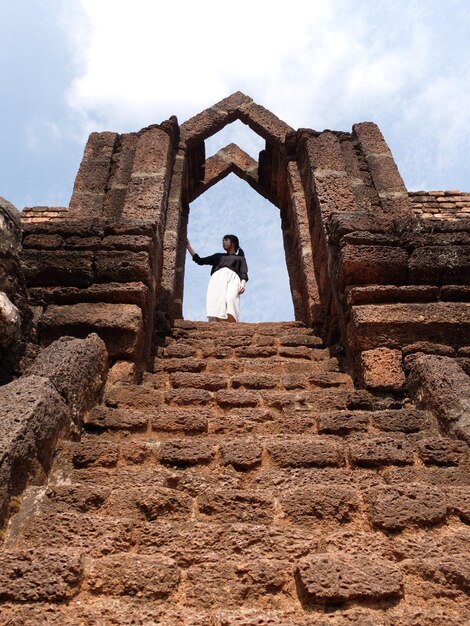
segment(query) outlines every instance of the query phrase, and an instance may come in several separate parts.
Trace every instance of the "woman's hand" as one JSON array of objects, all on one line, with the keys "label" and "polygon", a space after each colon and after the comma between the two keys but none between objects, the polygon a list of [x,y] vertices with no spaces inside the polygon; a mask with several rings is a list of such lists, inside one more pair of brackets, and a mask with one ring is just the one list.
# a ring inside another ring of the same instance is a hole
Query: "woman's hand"
[{"label": "woman's hand", "polygon": [[245,292],[246,282],[243,280],[242,280],[238,289],[238,292],[240,295],[244,293]]},{"label": "woman's hand", "polygon": [[189,252],[192,257],[194,256],[195,252],[192,247],[188,238],[186,241],[186,248]]}]

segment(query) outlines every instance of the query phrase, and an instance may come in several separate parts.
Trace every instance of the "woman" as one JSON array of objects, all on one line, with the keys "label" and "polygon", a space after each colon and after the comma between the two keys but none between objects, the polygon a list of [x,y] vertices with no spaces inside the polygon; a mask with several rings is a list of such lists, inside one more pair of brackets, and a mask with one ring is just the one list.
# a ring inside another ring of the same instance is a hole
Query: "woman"
[{"label": "woman", "polygon": [[208,321],[222,321],[235,322],[239,321],[239,296],[245,292],[246,283],[248,280],[247,265],[243,250],[239,246],[239,239],[234,235],[225,235],[222,242],[224,253],[216,253],[210,256],[202,258],[196,253],[187,239],[187,249],[195,262],[199,265],[212,265],[211,276],[208,287],[206,302]]}]

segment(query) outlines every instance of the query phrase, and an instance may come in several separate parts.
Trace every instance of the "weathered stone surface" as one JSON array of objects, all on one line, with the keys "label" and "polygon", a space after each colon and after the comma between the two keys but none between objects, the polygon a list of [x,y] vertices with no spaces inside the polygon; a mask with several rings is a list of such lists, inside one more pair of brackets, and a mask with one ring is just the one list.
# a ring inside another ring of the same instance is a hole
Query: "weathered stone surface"
[{"label": "weathered stone surface", "polygon": [[438,418],[445,428],[453,429],[456,433],[465,438],[465,431],[470,425],[470,378],[453,359],[446,357],[422,355],[412,361],[410,368],[410,374],[408,378],[408,389],[418,405],[431,410]]},{"label": "weathered stone surface", "polygon": [[185,406],[183,405],[193,405],[204,406],[212,401],[212,393],[205,389],[191,388],[181,388],[169,391],[165,395],[165,401],[169,404]]},{"label": "weathered stone surface", "polygon": [[225,390],[216,392],[216,400],[219,405],[224,408],[237,407],[255,407],[259,401],[259,396],[256,392],[228,390]]},{"label": "weathered stone surface", "polygon": [[168,346],[164,349],[164,354],[165,358],[185,358],[192,357],[196,356],[196,349],[189,345],[187,345],[175,343]]},{"label": "weathered stone surface", "polygon": [[84,337],[93,332],[100,336],[105,343],[110,357],[115,358],[129,358],[137,357],[141,347],[143,327],[142,311],[138,306],[123,304],[80,303],[80,304],[58,306],[54,305],[49,306],[41,319],[40,326],[40,333],[42,342],[48,344],[60,337],[68,334],[77,337]]},{"label": "weathered stone surface", "polygon": [[156,486],[148,486],[139,488],[115,489],[100,512],[109,515],[125,515],[131,518],[137,517],[149,522],[153,522],[162,518],[169,519],[180,519],[187,520],[191,517],[192,499],[188,495],[175,489]]},{"label": "weathered stone surface", "polygon": [[138,382],[137,370],[134,363],[127,361],[117,361],[109,370],[107,381],[107,386],[110,387],[115,384],[134,384]]},{"label": "weathered stone surface", "polygon": [[450,343],[458,345],[468,345],[470,341],[470,303],[436,302],[437,303],[411,304],[359,305],[351,307],[351,321],[347,331],[352,343],[360,350],[368,350],[380,347],[398,348],[422,340],[428,341],[431,336],[436,343]]},{"label": "weathered stone surface", "polygon": [[99,559],[93,560],[87,571],[87,583],[91,592],[95,594],[121,596],[134,596],[151,600],[167,599],[177,591],[180,581],[180,571],[170,559],[159,557],[134,554],[112,555]]},{"label": "weathered stone surface", "polygon": [[117,444],[113,442],[96,439],[81,442],[75,445],[73,452],[72,459],[74,466],[78,468],[84,468],[94,466],[112,467],[116,465],[119,457],[119,448]]},{"label": "weathered stone surface", "polygon": [[0,552],[0,600],[12,600],[18,602],[32,602],[45,601],[54,602],[63,601],[71,598],[79,592],[83,573],[83,565],[81,556],[64,552],[52,551],[18,550]]},{"label": "weathered stone surface", "polygon": [[212,391],[227,388],[227,381],[226,377],[217,375],[216,374],[175,372],[170,375],[170,382],[173,387],[178,388],[193,388],[204,389]]},{"label": "weathered stone surface", "polygon": [[93,253],[89,251],[73,251],[57,250],[53,251],[29,249],[25,249],[21,254],[21,260],[28,286],[46,287],[51,286],[87,287],[93,283]]},{"label": "weathered stone surface", "polygon": [[202,359],[190,358],[186,358],[155,359],[154,365],[154,369],[157,373],[162,371],[173,372],[200,372],[206,368],[206,362]]},{"label": "weathered stone surface", "polygon": [[100,251],[100,250],[95,253],[94,264],[94,277],[97,282],[136,282],[140,281],[148,285],[151,283],[151,269],[149,254],[145,251],[134,252],[129,250]]},{"label": "weathered stone surface", "polygon": [[389,431],[400,431],[406,433],[413,433],[423,429],[430,425],[430,420],[426,412],[407,408],[408,409],[395,410],[374,411],[371,417],[374,426],[380,430]]},{"label": "weathered stone surface", "polygon": [[450,439],[440,438],[429,438],[419,441],[418,446],[420,456],[424,463],[428,465],[440,465],[447,466],[457,465],[468,457],[468,446],[463,442]]},{"label": "weathered stone surface", "polygon": [[115,409],[100,405],[93,408],[84,418],[84,423],[87,430],[115,430],[134,431],[145,430],[148,424],[149,418],[148,414],[138,411],[119,409]]},{"label": "weathered stone surface", "polygon": [[4,519],[7,512],[10,497],[20,494],[30,478],[43,479],[42,472],[50,467],[53,457],[56,442],[60,434],[68,426],[69,416],[66,405],[53,385],[48,379],[35,376],[26,376],[0,388],[0,413],[2,417],[0,424],[0,519]]},{"label": "weathered stone surface", "polygon": [[369,415],[366,413],[346,411],[335,411],[337,412],[323,413],[318,417],[318,432],[322,434],[331,434],[343,436],[356,431],[365,431],[368,429],[369,419]]},{"label": "weathered stone surface", "polygon": [[147,387],[136,385],[127,384],[125,385],[115,385],[108,390],[105,397],[105,401],[107,406],[115,408],[129,408],[145,412],[158,408],[163,402],[163,395],[160,391]]},{"label": "weathered stone surface", "polygon": [[236,608],[264,600],[272,608],[286,598],[288,585],[291,577],[289,563],[275,560],[257,559],[252,562],[223,562],[193,566],[188,569],[186,601],[189,606],[205,607],[209,606],[216,607],[222,606]]},{"label": "weathered stone surface", "polygon": [[111,166],[111,159],[115,148],[118,135],[112,132],[93,132],[89,137],[75,182],[70,205],[70,217],[102,217],[104,204],[105,194]]},{"label": "weathered stone surface", "polygon": [[398,485],[393,487],[373,488],[367,492],[366,499],[368,506],[368,514],[372,524],[377,527],[386,530],[400,530],[406,527],[415,525],[428,526],[439,523],[445,519],[447,511],[445,495],[438,488],[417,484]]},{"label": "weathered stone surface", "polygon": [[93,284],[85,288],[78,288],[74,286],[65,287],[61,286],[51,287],[33,287],[28,290],[30,298],[32,304],[42,305],[55,304],[59,305],[64,304],[91,303],[134,304],[142,308],[146,308],[149,297],[149,289],[143,282],[134,282],[118,283],[112,282],[103,284]]},{"label": "weathered stone surface", "polygon": [[72,413],[75,423],[80,424],[85,411],[89,409],[98,401],[100,392],[106,380],[108,369],[108,357],[105,344],[97,335],[93,334],[84,339],[76,339],[69,337],[62,337],[40,353],[26,373],[30,375],[41,376],[49,379],[67,403]]},{"label": "weathered stone surface", "polygon": [[262,447],[256,442],[242,440],[240,441],[234,441],[223,444],[221,448],[221,457],[223,465],[232,465],[237,470],[250,470],[258,466],[261,462]]},{"label": "weathered stone surface", "polygon": [[340,466],[344,464],[344,453],[342,447],[335,442],[321,439],[316,439],[312,438],[311,440],[288,441],[277,443],[268,443],[267,448],[271,457],[276,464],[282,467],[313,467]]},{"label": "weathered stone surface", "polygon": [[133,532],[135,525],[135,520],[120,517],[108,518],[95,514],[77,514],[77,512],[63,512],[53,515],[49,513],[35,515],[34,523],[27,526],[22,532],[18,547],[22,549],[26,547],[39,549],[44,546],[44,540],[47,536],[47,546],[52,549],[62,549],[66,546],[68,550],[75,549],[86,551],[87,556],[99,556],[129,551],[135,542]]},{"label": "weathered stone surface", "polygon": [[74,485],[58,485],[48,486],[45,492],[44,497],[39,506],[42,512],[50,511],[59,512],[66,510],[79,511],[83,513],[92,512],[100,508],[104,503],[111,493],[111,489],[106,487],[93,487],[85,485],[76,484]]},{"label": "weathered stone surface", "polygon": [[405,251],[398,247],[357,245],[345,245],[341,250],[339,261],[340,265],[340,279],[343,285],[382,284],[386,285],[391,284],[399,285],[407,282],[408,264],[408,256]]},{"label": "weathered stone surface", "polygon": [[278,380],[276,376],[268,374],[259,374],[241,374],[233,376],[231,380],[231,384],[234,389],[244,387],[248,389],[268,389],[276,387],[278,383]]},{"label": "weathered stone surface", "polygon": [[174,466],[183,466],[181,467],[210,463],[213,459],[215,455],[214,445],[209,442],[204,441],[181,440],[179,441],[163,442],[158,453],[158,458],[161,463]]},{"label": "weathered stone surface", "polygon": [[441,589],[449,593],[451,589],[457,589],[463,591],[466,595],[470,590],[470,565],[468,559],[463,555],[454,555],[438,558],[421,558],[414,561],[404,561],[404,570],[419,574],[427,583],[437,583]]},{"label": "weathered stone surface", "polygon": [[464,285],[468,284],[468,277],[470,273],[470,246],[457,246],[447,245],[445,246],[435,246],[419,248],[413,252],[409,260],[410,276],[410,282],[420,284],[445,285]]},{"label": "weathered stone surface", "polygon": [[403,583],[401,572],[395,564],[389,561],[359,557],[353,558],[340,555],[331,555],[321,554],[303,559],[296,568],[296,576],[299,582],[301,593],[301,601],[307,604],[314,602],[342,602],[358,600],[382,600],[390,598],[398,598],[402,595]]},{"label": "weathered stone surface", "polygon": [[289,519],[298,524],[315,525],[318,520],[334,520],[341,523],[349,522],[357,511],[359,504],[358,494],[353,489],[337,485],[319,487],[307,487],[293,490],[282,496],[280,502],[282,510]]},{"label": "weathered stone surface", "polygon": [[398,391],[405,385],[405,376],[402,365],[402,356],[401,351],[384,348],[375,348],[377,349],[365,351],[361,353],[361,374],[365,388],[380,390],[391,390]]},{"label": "weathered stone surface", "polygon": [[364,304],[404,302],[421,302],[436,301],[440,292],[438,287],[418,285],[404,285],[400,286],[392,285],[371,285],[367,286],[350,287],[346,289],[348,305]]},{"label": "weathered stone surface", "polygon": [[349,443],[351,462],[355,465],[365,467],[376,467],[391,464],[404,465],[413,463],[413,451],[411,446],[405,439],[393,437],[381,436],[382,437],[365,438]]},{"label": "weathered stone surface", "polygon": [[442,344],[434,343],[427,341],[421,341],[405,346],[402,351],[405,357],[418,353],[429,354],[433,354],[443,356],[455,356],[455,350],[450,346]]},{"label": "weathered stone surface", "polygon": [[208,422],[212,415],[210,412],[206,411],[165,407],[159,410],[157,409],[151,414],[151,422],[153,430],[164,432],[180,432],[189,435],[195,435],[204,433],[208,431]]},{"label": "weathered stone surface", "polygon": [[253,491],[237,490],[215,490],[213,489],[204,493],[198,497],[198,507],[201,517],[210,517],[210,519],[227,523],[240,522],[258,524],[267,524],[272,522],[274,512],[272,499],[262,493],[258,493]]}]

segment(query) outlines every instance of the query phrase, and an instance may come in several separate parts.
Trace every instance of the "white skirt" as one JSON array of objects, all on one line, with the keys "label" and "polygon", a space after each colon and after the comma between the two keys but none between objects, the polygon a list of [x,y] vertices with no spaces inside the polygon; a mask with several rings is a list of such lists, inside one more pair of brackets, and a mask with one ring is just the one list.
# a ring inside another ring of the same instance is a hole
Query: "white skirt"
[{"label": "white skirt", "polygon": [[238,275],[233,271],[226,267],[216,271],[210,278],[207,293],[206,304],[207,316],[211,322],[211,318],[227,319],[228,315],[232,315],[238,323],[239,317],[240,295],[238,291],[241,281]]}]

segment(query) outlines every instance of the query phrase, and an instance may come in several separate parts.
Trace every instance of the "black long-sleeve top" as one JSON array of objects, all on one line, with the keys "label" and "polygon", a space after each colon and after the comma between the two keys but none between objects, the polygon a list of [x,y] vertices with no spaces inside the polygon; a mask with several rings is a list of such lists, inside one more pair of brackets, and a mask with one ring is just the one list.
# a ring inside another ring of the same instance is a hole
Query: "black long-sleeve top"
[{"label": "black long-sleeve top", "polygon": [[246,260],[244,256],[234,254],[222,253],[217,253],[201,258],[196,252],[193,257],[193,261],[200,265],[212,265],[211,274],[222,268],[226,267],[235,272],[240,278],[242,280],[248,281],[248,269]]}]

